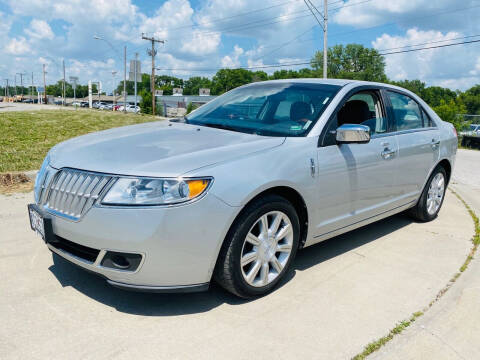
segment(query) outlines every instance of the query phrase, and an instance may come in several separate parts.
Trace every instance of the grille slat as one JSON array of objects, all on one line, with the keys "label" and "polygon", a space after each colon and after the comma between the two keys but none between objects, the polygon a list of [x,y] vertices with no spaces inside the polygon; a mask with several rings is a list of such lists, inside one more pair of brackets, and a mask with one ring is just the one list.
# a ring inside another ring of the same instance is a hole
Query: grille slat
[{"label": "grille slat", "polygon": [[76,220],[82,217],[93,205],[112,178],[111,176],[72,169],[62,169],[56,172],[52,170],[51,172],[46,174],[42,185],[44,189],[39,189],[39,204],[58,213],[65,216]]}]

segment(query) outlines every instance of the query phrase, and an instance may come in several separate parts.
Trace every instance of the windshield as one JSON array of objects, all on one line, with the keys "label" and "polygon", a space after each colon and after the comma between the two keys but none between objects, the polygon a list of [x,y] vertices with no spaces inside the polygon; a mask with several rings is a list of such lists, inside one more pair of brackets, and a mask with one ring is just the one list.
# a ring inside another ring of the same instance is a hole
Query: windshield
[{"label": "windshield", "polygon": [[340,88],[341,86],[321,84],[297,83],[282,83],[259,83],[235,89],[202,106],[186,117],[185,121],[190,124],[214,127],[230,130],[268,136],[304,136],[308,133]]}]

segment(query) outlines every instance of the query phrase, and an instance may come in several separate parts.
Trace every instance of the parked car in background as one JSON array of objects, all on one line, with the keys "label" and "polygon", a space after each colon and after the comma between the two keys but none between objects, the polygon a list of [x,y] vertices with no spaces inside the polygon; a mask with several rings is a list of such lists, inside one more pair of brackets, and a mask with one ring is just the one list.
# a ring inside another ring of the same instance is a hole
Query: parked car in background
[{"label": "parked car in background", "polygon": [[89,102],[83,101],[80,103],[81,108],[82,107],[89,107]]},{"label": "parked car in background", "polygon": [[75,101],[71,103],[71,106],[81,106],[81,102],[79,101]]},{"label": "parked car in background", "polygon": [[92,104],[92,108],[100,109],[101,107],[106,105],[106,103],[104,102],[97,102],[99,101],[95,102]]},{"label": "parked car in background", "polygon": [[136,113],[140,112],[140,108],[139,106],[131,105],[127,105],[126,111],[129,112]]},{"label": "parked car in background", "polygon": [[112,285],[127,289],[165,292],[206,290],[213,278],[228,291],[245,298],[261,296],[273,290],[288,272],[298,250],[406,210],[418,221],[434,220],[441,208],[454,163],[458,138],[452,124],[442,121],[432,109],[414,93],[392,85],[348,80],[294,79],[251,83],[227,92],[182,118],[166,122],[155,122],[113,129],[83,136],[56,145],[47,155],[35,182],[35,204],[29,205],[31,227],[40,234],[50,250],[81,267],[104,277]]},{"label": "parked car in background", "polygon": [[459,134],[462,136],[480,136],[480,124],[470,124],[469,128],[465,131],[461,131]]},{"label": "parked car in background", "polygon": [[121,105],[115,104],[117,105],[114,105],[112,110],[114,111],[118,111]]},{"label": "parked car in background", "polygon": [[34,103],[34,100],[29,98],[30,99],[25,99],[21,102],[26,103]]}]

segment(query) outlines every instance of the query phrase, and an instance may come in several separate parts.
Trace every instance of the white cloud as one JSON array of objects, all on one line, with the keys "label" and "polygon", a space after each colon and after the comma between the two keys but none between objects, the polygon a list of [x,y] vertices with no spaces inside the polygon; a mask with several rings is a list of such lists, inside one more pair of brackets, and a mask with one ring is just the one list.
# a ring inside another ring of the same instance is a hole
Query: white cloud
[{"label": "white cloud", "polygon": [[25,38],[23,37],[19,37],[18,39],[16,38],[11,39],[9,43],[5,46],[5,51],[7,54],[18,55],[22,55],[31,53],[31,49],[29,44]]},{"label": "white cloud", "polygon": [[384,24],[395,24],[403,28],[417,27],[423,30],[432,29],[444,31],[454,30],[467,32],[480,30],[478,19],[478,12],[480,8],[478,1],[472,0],[453,1],[449,0],[397,0],[393,1],[375,0],[367,2],[363,2],[356,0],[347,0],[341,8],[337,11],[332,13],[331,20],[337,24],[354,26],[359,28],[376,26]]},{"label": "white cloud", "polygon": [[192,33],[191,37],[184,40],[181,49],[181,51],[199,56],[210,54],[216,51],[220,42],[221,38],[221,34],[217,32],[207,34],[200,31],[196,30]]},{"label": "white cloud", "polygon": [[235,68],[240,66],[240,56],[242,56],[244,52],[243,48],[242,48],[235,44],[233,52],[229,55],[224,56],[221,61],[221,66],[225,68]]},{"label": "white cloud", "polygon": [[[453,89],[465,89],[480,81],[480,76],[476,71],[478,66],[477,48],[466,45],[455,46],[395,54],[385,56],[387,76],[394,80],[419,79],[430,85],[447,86]],[[401,47],[414,46],[406,49],[413,49],[426,46],[432,46],[453,43],[447,40],[465,36],[461,33],[453,32],[444,33],[437,31],[422,31],[415,28],[408,30],[404,36],[392,36],[385,33],[372,42],[373,47],[384,52],[402,51]],[[435,42],[434,44],[428,45],[412,46],[422,43]]]},{"label": "white cloud", "polygon": [[30,24],[29,28],[25,29],[25,33],[31,37],[37,39],[50,39],[50,40],[54,38],[54,34],[51,28],[47,22],[43,20],[33,19]]}]

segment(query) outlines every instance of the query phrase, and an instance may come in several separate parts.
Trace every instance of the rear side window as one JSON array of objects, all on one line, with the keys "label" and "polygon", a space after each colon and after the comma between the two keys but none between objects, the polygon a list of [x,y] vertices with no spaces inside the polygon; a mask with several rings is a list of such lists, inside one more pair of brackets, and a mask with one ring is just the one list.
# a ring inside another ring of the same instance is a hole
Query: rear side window
[{"label": "rear side window", "polygon": [[427,113],[422,108],[422,115],[424,126],[425,127],[433,127],[434,125],[431,119]]},{"label": "rear side window", "polygon": [[399,93],[393,92],[388,91],[388,95],[391,102],[395,120],[396,127],[397,131],[424,128],[423,121],[421,110],[417,102],[410,97]]}]

